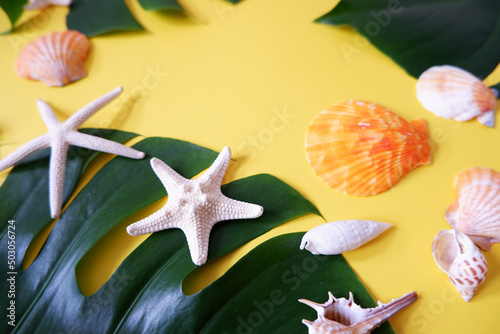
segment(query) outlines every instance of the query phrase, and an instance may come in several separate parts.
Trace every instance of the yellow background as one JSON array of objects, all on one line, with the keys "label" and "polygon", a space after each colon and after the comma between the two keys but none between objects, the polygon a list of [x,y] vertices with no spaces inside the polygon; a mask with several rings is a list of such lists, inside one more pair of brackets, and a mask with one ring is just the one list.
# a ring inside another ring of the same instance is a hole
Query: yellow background
[{"label": "yellow background", "polygon": [[[461,299],[449,282],[447,276],[436,267],[430,251],[433,238],[440,230],[451,228],[443,218],[446,207],[454,201],[453,180],[457,172],[472,166],[489,167],[500,171],[499,126],[490,130],[476,121],[461,123],[436,117],[421,106],[415,95],[415,80],[350,28],[317,24],[312,21],[332,9],[338,1],[248,0],[236,6],[220,0],[183,0],[189,14],[146,12],[135,1],[125,1],[147,31],[112,34],[91,38],[92,48],[87,64],[88,77],[63,88],[50,88],[41,83],[20,78],[14,73],[14,63],[19,51],[30,41],[49,32],[65,30],[66,8],[54,8],[24,14],[21,21],[26,22],[13,34],[0,36],[0,159],[29,140],[47,132],[36,107],[36,98],[48,101],[62,121],[84,105],[118,86],[124,86],[124,91],[118,99],[89,119],[83,126],[112,128],[136,132],[145,136],[161,136],[182,139],[219,151],[226,145],[232,148],[234,157],[224,182],[263,172],[273,174],[297,189],[321,211],[326,220],[365,219],[389,222],[394,226],[374,241],[344,255],[374,298],[386,302],[413,290],[419,294],[419,300],[390,319],[396,333],[495,333],[499,330],[498,307],[500,300],[500,245],[485,253],[489,266],[488,277],[469,304]],[[348,99],[364,99],[384,105],[407,120],[423,117],[427,119],[433,146],[433,164],[418,168],[387,192],[368,198],[351,197],[331,190],[314,175],[306,160],[304,149],[304,137],[307,127],[316,114],[329,105]],[[77,277],[84,293],[92,294],[107,280],[119,263],[143,238],[129,236],[124,232],[127,224],[154,211],[165,203],[163,199],[120,225],[96,245],[84,259]],[[189,278],[186,290],[193,293],[220,275],[239,258],[261,241],[275,235],[293,231],[304,231],[324,222],[320,217],[310,215],[290,222],[227,256],[222,261],[204,266]],[[111,157],[102,157],[92,164],[79,189]],[[484,81],[490,85],[500,81],[500,69]],[[0,16],[0,28],[7,30],[8,22],[5,16]],[[306,332],[306,327],[299,323],[296,332]],[[7,176],[8,171],[0,172],[0,183]],[[32,258],[36,253],[38,246],[31,249]]]}]

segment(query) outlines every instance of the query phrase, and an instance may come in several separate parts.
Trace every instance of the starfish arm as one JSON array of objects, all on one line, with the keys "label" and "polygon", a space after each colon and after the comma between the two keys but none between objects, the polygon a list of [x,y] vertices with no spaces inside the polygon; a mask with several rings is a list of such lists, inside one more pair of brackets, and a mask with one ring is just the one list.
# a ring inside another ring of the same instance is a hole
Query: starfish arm
[{"label": "starfish arm", "polygon": [[50,209],[52,218],[57,218],[61,212],[63,195],[66,164],[68,144],[64,141],[58,140],[52,142],[49,172],[49,195]]},{"label": "starfish arm", "polygon": [[56,116],[52,108],[44,101],[40,99],[37,100],[37,105],[40,113],[44,122],[49,130],[50,131],[54,130],[60,127],[61,123]]},{"label": "starfish arm", "polygon": [[231,220],[238,219],[250,219],[260,217],[263,213],[264,210],[262,206],[250,203],[235,200],[222,195],[221,195],[217,201],[216,200],[212,209],[217,217],[217,221]]},{"label": "starfish arm", "polygon": [[15,151],[0,161],[0,170],[3,170],[11,166],[16,164],[21,161],[28,156],[34,153],[50,146],[49,136],[46,134],[29,141],[20,147]]},{"label": "starfish arm", "polygon": [[84,122],[90,117],[118,96],[122,91],[122,87],[119,87],[97,99],[82,108],[76,112],[65,121],[64,125],[66,129],[71,129],[75,130]]},{"label": "starfish arm", "polygon": [[230,147],[225,146],[216,159],[206,172],[199,178],[199,183],[204,184],[219,188],[222,182],[225,173],[230,161],[231,153]]},{"label": "starfish arm", "polygon": [[205,264],[208,256],[209,240],[211,229],[214,224],[209,224],[201,222],[195,226],[191,226],[187,228],[183,228],[183,231],[186,237],[191,257],[193,263],[199,266]]},{"label": "starfish arm", "polygon": [[134,236],[157,232],[162,230],[179,227],[176,223],[175,219],[176,215],[165,206],[161,209],[157,211],[149,216],[139,221],[132,224],[127,227],[127,233]]},{"label": "starfish arm", "polygon": [[69,144],[94,150],[118,155],[127,157],[135,159],[141,159],[145,157],[145,153],[136,150],[132,148],[116,142],[106,139],[90,135],[75,131],[68,131],[65,137]]},{"label": "starfish arm", "polygon": [[162,183],[170,197],[177,189],[182,188],[190,181],[179,174],[173,169],[164,162],[157,158],[152,158],[150,162],[152,168]]}]

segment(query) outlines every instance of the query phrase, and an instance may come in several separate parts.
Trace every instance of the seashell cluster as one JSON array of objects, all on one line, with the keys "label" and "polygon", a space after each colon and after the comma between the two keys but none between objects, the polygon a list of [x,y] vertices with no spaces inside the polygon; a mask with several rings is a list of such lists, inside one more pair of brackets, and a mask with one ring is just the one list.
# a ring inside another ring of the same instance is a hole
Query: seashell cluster
[{"label": "seashell cluster", "polygon": [[477,290],[477,288],[485,279],[487,272],[487,263],[484,256],[469,237],[461,232],[453,229],[451,230],[444,230],[440,231],[433,241],[432,248],[432,253],[435,261],[439,268],[449,276],[450,281],[462,298],[467,302],[471,299]]},{"label": "seashell cluster", "polygon": [[343,221],[337,221],[323,224],[313,228],[306,233],[303,237],[300,245],[300,249],[307,249],[313,254],[331,255],[340,254],[357,248],[373,239],[389,228],[391,224],[374,221],[364,220],[347,220]]},{"label": "seashell cluster", "polygon": [[337,103],[324,110],[314,118],[307,131],[305,145],[308,162],[317,176],[332,188],[347,194],[357,196],[367,196],[374,195],[389,189],[395,184],[406,174],[420,165],[425,165],[431,163],[430,146],[425,120],[421,119],[408,122],[382,106],[375,103],[355,100],[350,100],[345,102]]},{"label": "seashell cluster", "polygon": [[20,53],[16,62],[16,71],[19,76],[29,79],[42,81],[49,86],[64,86],[70,83],[85,77],[88,74],[84,64],[90,48],[90,43],[86,36],[79,32],[75,31],[65,31],[63,32],[56,32],[43,36],[28,44]]},{"label": "seashell cluster", "polygon": [[455,229],[468,235],[478,247],[488,251],[491,247],[493,243],[500,242],[500,173],[488,168],[473,167],[459,173],[455,179],[455,190],[457,198],[455,202],[448,207],[444,217]]},{"label": "seashell cluster", "polygon": [[490,127],[494,127],[495,115],[495,110],[497,103],[498,93],[496,90],[488,88],[481,80],[470,73],[457,67],[446,65],[441,66],[434,66],[422,73],[417,82],[416,87],[417,97],[424,107],[438,116],[448,119],[454,119],[458,121],[466,121],[475,118],[481,123]]},{"label": "seashell cluster", "polygon": [[373,308],[362,308],[354,302],[352,292],[349,293],[349,299],[341,298],[336,298],[329,292],[329,298],[327,302],[320,304],[304,299],[299,299],[299,302],[303,303],[313,308],[317,311],[317,318],[314,322],[304,319],[302,321],[308,328],[308,334],[329,334],[333,333],[354,334],[360,334],[369,333],[397,312],[411,303],[418,298],[417,294],[413,292],[407,294],[386,304],[379,302],[377,307]]}]

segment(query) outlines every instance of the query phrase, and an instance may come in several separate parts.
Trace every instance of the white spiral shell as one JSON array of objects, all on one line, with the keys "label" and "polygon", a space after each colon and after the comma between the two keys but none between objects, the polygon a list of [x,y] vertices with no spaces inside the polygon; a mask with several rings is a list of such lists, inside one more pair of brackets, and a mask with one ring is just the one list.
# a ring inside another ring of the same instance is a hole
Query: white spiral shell
[{"label": "white spiral shell", "polygon": [[449,276],[450,281],[467,303],[473,296],[477,290],[477,286],[483,282],[487,273],[487,263],[485,257],[471,239],[465,234],[459,231],[453,229],[451,230],[444,230],[440,231],[433,241],[432,248],[432,253],[438,267]]},{"label": "white spiral shell", "polygon": [[376,237],[389,228],[392,224],[374,221],[364,220],[346,220],[342,221],[336,221],[323,224],[313,228],[304,235],[299,249],[308,249],[312,254],[333,255],[343,253],[357,248]]}]

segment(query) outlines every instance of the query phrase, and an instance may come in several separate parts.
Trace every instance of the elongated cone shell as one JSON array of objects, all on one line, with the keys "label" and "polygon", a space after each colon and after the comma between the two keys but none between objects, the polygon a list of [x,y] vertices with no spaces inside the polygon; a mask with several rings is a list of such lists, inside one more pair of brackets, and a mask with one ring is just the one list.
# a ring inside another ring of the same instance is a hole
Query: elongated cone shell
[{"label": "elongated cone shell", "polygon": [[495,110],[497,102],[497,92],[489,88],[479,79],[470,73],[464,70],[453,66],[445,65],[443,66],[434,66],[422,73],[417,82],[416,87],[418,99],[426,109],[432,112],[436,115],[448,119],[454,119],[458,121],[466,121],[477,117],[478,121],[492,128],[495,120]]},{"label": "elongated cone shell", "polygon": [[84,66],[85,61],[90,48],[90,43],[86,36],[76,31],[63,31],[48,34],[37,39],[33,42],[27,45],[25,49],[21,51],[16,62],[16,71],[19,76],[29,79],[38,80],[43,82],[49,86],[63,86],[87,76],[87,72]]},{"label": "elongated cone shell", "polygon": [[362,308],[354,302],[352,292],[349,293],[349,299],[341,298],[336,298],[329,292],[329,300],[323,304],[319,304],[305,299],[299,299],[299,302],[303,303],[313,308],[317,311],[318,318],[314,322],[304,319],[302,321],[309,329],[308,334],[330,334],[334,333],[353,334],[360,334],[369,333],[397,312],[411,303],[418,298],[417,294],[413,292],[407,294],[386,304],[379,302],[377,307],[373,308]]},{"label": "elongated cone shell", "polygon": [[489,250],[493,243],[500,242],[500,173],[488,168],[473,167],[459,173],[455,179],[455,190],[457,198],[455,202],[448,207],[444,218],[456,229],[468,235],[475,243],[478,246],[485,250]]},{"label": "elongated cone shell", "polygon": [[312,254],[333,255],[343,253],[357,248],[376,237],[389,228],[391,224],[373,221],[363,220],[348,220],[344,221],[337,221],[323,224],[313,228],[304,235],[299,249],[308,249]]},{"label": "elongated cone shell", "polygon": [[312,122],[307,132],[305,146],[308,161],[314,172],[320,179],[331,187],[339,191],[350,195],[363,196],[375,195],[390,188],[395,184],[408,172],[421,165],[425,165],[431,163],[430,146],[425,120],[421,119],[408,122],[385,108],[375,103],[362,101],[351,100],[344,102],[338,103],[322,111]]},{"label": "elongated cone shell", "polygon": [[462,298],[467,302],[471,299],[477,290],[477,286],[483,282],[487,273],[487,263],[484,256],[469,237],[460,231],[454,229],[440,231],[433,241],[432,248],[432,253],[435,261],[439,268],[449,276],[450,281]]}]

